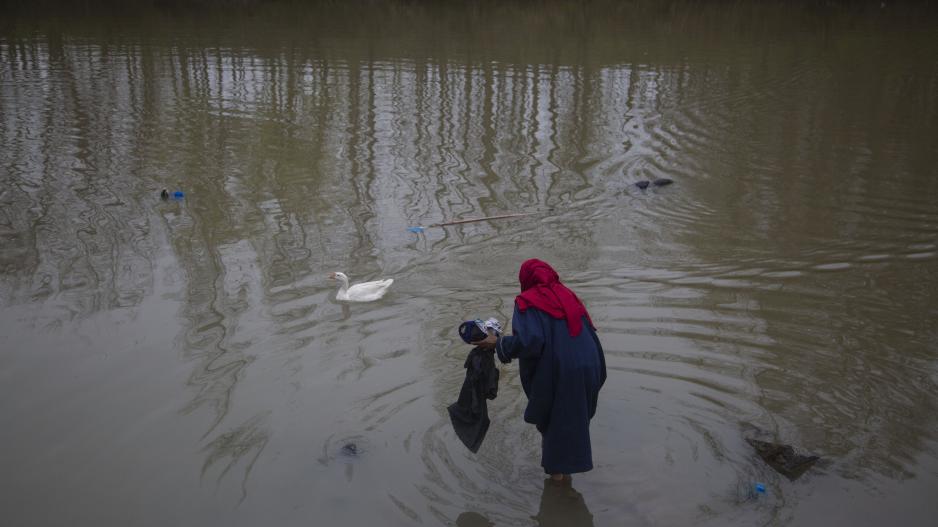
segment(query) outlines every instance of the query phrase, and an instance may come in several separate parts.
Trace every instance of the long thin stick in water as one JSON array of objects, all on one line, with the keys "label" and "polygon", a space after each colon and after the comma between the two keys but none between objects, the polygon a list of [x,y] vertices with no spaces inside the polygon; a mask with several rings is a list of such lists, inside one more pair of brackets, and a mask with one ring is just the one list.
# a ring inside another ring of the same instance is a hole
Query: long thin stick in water
[{"label": "long thin stick in water", "polygon": [[437,227],[484,221],[528,216],[537,214],[539,213],[515,213],[513,214],[508,214],[477,218],[473,218],[433,224],[431,227]]},{"label": "long thin stick in water", "polygon": [[506,214],[486,217],[465,219],[438,223],[430,225],[427,227],[410,227],[408,230],[412,232],[422,232],[425,228],[434,227],[441,227],[462,224],[501,219],[514,218],[542,214],[542,212],[533,212],[529,213],[520,213]]}]

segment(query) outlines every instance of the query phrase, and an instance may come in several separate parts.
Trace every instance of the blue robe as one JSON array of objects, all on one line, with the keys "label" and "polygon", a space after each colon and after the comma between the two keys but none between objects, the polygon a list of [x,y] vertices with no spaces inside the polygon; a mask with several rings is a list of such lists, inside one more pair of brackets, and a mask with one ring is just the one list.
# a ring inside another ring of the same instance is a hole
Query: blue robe
[{"label": "blue robe", "polygon": [[602,347],[595,332],[584,316],[581,333],[576,337],[571,337],[565,319],[556,319],[534,307],[520,313],[516,305],[512,321],[513,336],[503,336],[498,339],[496,351],[500,361],[506,363],[518,358],[520,379],[528,401],[524,414],[524,420],[535,425],[542,435],[542,466],[547,474],[568,474],[588,471],[593,469],[589,431],[589,423],[596,411],[598,394],[606,378],[606,368]]}]

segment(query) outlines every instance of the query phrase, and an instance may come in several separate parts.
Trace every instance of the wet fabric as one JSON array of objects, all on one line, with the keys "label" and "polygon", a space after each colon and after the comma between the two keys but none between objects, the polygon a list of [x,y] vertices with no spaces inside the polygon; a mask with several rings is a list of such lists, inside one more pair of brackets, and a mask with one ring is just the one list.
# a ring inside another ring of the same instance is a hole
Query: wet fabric
[{"label": "wet fabric", "polygon": [[523,312],[530,308],[536,308],[548,314],[554,318],[565,320],[571,336],[578,336],[582,328],[582,318],[585,317],[589,327],[594,327],[586,309],[575,293],[560,282],[558,275],[550,265],[538,259],[528,259],[522,265],[519,272],[519,280],[522,293],[515,298],[515,306]]},{"label": "wet fabric", "polygon": [[464,382],[460,391],[457,401],[447,408],[456,434],[471,452],[477,452],[487,432],[490,422],[488,417],[486,400],[494,399],[497,395],[499,372],[495,365],[493,351],[476,347],[469,354],[464,364],[466,371]]},{"label": "wet fabric", "polygon": [[500,335],[502,331],[501,325],[496,318],[490,318],[484,321],[480,319],[463,322],[458,329],[459,334],[463,341],[468,344],[485,338],[491,329],[496,335]]},{"label": "wet fabric", "polygon": [[756,451],[759,456],[774,469],[791,480],[795,480],[799,477],[820,459],[818,456],[801,454],[797,453],[793,447],[789,445],[779,444],[748,438],[746,440]]},{"label": "wet fabric", "polygon": [[586,318],[581,321],[585,329],[577,336],[570,335],[565,320],[555,318],[536,308],[523,311],[516,306],[512,321],[512,335],[499,338],[495,349],[500,361],[507,363],[517,358],[519,365],[519,376],[528,401],[524,414],[524,420],[535,425],[542,435],[542,466],[547,474],[566,474],[589,471],[593,468],[589,430],[589,424],[596,411],[599,391],[606,379],[606,365],[600,341]]}]

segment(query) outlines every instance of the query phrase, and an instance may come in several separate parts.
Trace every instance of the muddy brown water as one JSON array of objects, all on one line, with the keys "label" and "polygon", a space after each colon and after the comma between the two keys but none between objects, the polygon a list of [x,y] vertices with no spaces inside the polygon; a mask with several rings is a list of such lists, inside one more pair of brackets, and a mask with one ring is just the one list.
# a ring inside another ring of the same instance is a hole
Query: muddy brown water
[{"label": "muddy brown water", "polygon": [[[434,4],[379,2],[360,6],[273,4],[259,8],[180,11],[127,7],[113,12],[9,12],[0,25],[0,505],[4,525],[451,525],[468,522],[502,525],[935,525],[938,476],[938,43],[934,13],[924,8],[887,5],[814,8],[796,4],[570,3]],[[528,256],[548,260],[587,303],[605,346],[609,375],[592,428],[595,471],[574,477],[572,490],[544,486],[537,432],[520,420],[525,400],[513,365],[504,367],[489,434],[476,456],[455,438],[444,410],[460,390],[465,352],[455,329],[467,317],[510,317],[518,266]],[[780,440],[821,456],[824,460],[794,482],[769,469],[745,441],[748,436]],[[372,304],[337,304],[331,271],[344,271],[355,281],[394,277],[390,295]],[[541,215],[409,232],[408,227],[470,217],[522,212]],[[636,181],[673,178],[671,186],[639,190]],[[160,201],[162,187],[186,197]]]}]

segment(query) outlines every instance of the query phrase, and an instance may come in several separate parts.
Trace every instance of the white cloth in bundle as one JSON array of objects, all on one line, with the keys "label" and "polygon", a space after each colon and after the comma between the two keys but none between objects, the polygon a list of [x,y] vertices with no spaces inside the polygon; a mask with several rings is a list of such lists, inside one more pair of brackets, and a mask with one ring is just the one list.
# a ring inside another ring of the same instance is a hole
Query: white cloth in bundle
[{"label": "white cloth in bundle", "polygon": [[502,328],[499,322],[496,318],[490,318],[484,321],[477,319],[475,321],[476,325],[485,333],[488,333],[487,329],[493,329],[499,336],[502,332]]}]

